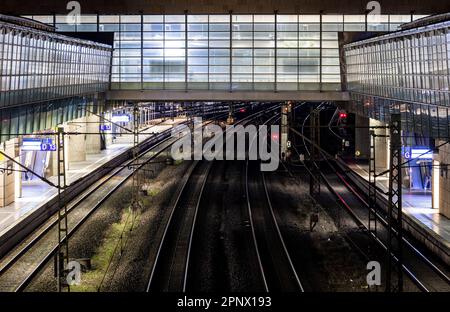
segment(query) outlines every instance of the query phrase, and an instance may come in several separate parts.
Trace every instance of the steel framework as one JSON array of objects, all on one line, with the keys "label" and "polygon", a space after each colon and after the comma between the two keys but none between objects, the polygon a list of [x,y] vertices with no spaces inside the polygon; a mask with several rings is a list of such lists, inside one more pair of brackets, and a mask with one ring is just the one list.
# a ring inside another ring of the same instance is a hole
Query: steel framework
[{"label": "steel framework", "polygon": [[310,117],[310,132],[311,140],[310,163],[311,167],[310,182],[310,195],[315,199],[320,193],[320,174],[318,161],[320,160],[320,111],[316,109],[312,109]]},{"label": "steel framework", "polygon": [[56,266],[55,264],[58,291],[61,292],[65,285],[70,292],[70,287],[66,280],[66,267],[69,262],[69,253],[68,230],[67,209],[67,205],[65,199],[65,194],[64,189],[67,187],[66,174],[64,151],[65,143],[64,127],[58,127],[57,136],[57,165],[58,187],[58,249],[56,255]]},{"label": "steel framework", "polygon": [[317,198],[320,194],[320,169],[318,161],[320,160],[320,110],[316,108],[311,110],[310,119],[310,135],[311,139],[310,164],[310,195],[314,200],[313,206],[314,205],[312,214],[310,216],[310,229],[312,232],[314,228],[319,220],[319,206],[317,203]]},{"label": "steel framework", "polygon": [[377,213],[376,198],[377,194],[376,181],[376,156],[375,145],[376,135],[374,130],[370,130],[370,140],[369,173],[369,220],[368,224],[369,232],[376,237],[378,236],[377,231]]},{"label": "steel framework", "polygon": [[[402,251],[403,236],[402,217],[402,177],[401,138],[401,114],[392,114],[390,125],[390,156],[389,179],[389,202],[387,219],[388,223],[388,234],[387,249],[386,292],[396,291],[403,292]],[[397,285],[392,285],[393,266],[397,275]]]}]

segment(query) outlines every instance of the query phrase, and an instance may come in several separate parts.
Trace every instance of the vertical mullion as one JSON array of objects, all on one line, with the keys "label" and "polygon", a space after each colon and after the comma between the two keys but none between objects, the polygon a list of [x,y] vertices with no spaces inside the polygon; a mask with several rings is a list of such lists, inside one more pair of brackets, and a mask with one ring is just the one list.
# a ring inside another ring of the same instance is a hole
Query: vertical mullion
[{"label": "vertical mullion", "polygon": [[207,82],[208,86],[207,89],[210,90],[210,53],[210,16],[208,13],[207,24],[208,47],[207,49],[208,53],[207,55],[208,59],[207,64],[208,68],[207,72],[208,72]]},{"label": "vertical mullion", "polygon": [[141,46],[140,61],[140,83],[141,87],[140,88],[142,91],[144,88],[144,83],[143,79],[144,75],[144,58],[143,54],[144,36],[144,20],[143,13],[142,11],[140,15],[141,17],[141,43],[140,48]]},{"label": "vertical mullion", "polygon": [[[14,44],[14,40],[13,31],[11,28],[9,35],[10,33],[10,45],[9,58],[10,66],[9,73],[7,74],[9,77],[9,81],[8,90],[11,96],[13,94],[12,89],[11,91],[12,77],[13,59]],[[11,102],[12,99],[10,95],[8,101],[8,105],[12,103]]]},{"label": "vertical mullion", "polygon": [[165,70],[166,68],[166,55],[165,51],[166,43],[166,16],[164,13],[163,18],[163,78],[163,90],[165,90],[166,82],[166,78],[165,80],[166,74]]},{"label": "vertical mullion", "polygon": [[[4,64],[6,68],[5,60],[6,61],[4,57],[5,53],[5,46],[4,42],[5,42],[6,33],[5,29],[0,29],[1,35],[2,35],[2,39],[0,43],[1,44],[0,55],[0,76],[3,77],[3,66]],[[4,88],[2,87],[3,83],[4,82],[0,81],[0,91],[7,91],[2,89]]]},{"label": "vertical mullion", "polygon": [[189,91],[188,90],[188,14],[186,10],[185,13],[185,39],[184,37],[185,43],[185,62],[184,71],[185,75],[184,79],[185,85],[185,92]]},{"label": "vertical mullion", "polygon": [[277,54],[278,50],[277,33],[277,18],[278,12],[276,9],[274,12],[274,24],[275,22],[274,28],[275,26],[274,33],[274,41],[275,39],[274,46],[274,61],[275,65],[274,72],[274,92],[277,92],[277,84],[278,78],[277,80],[278,70],[277,68],[278,64],[278,58]]},{"label": "vertical mullion", "polygon": [[319,46],[320,49],[319,54],[319,91],[322,92],[322,56],[323,52],[322,49],[323,43],[322,45],[323,33],[322,35],[323,28],[323,24],[322,26],[323,20],[323,11],[320,11],[320,17],[319,24],[320,22],[319,31],[319,41],[320,39]]},{"label": "vertical mullion", "polygon": [[255,90],[255,26],[254,15],[252,15],[252,90]]},{"label": "vertical mullion", "polygon": [[[444,35],[443,30],[440,30],[438,36],[439,40],[438,47],[438,64],[439,68],[443,68],[444,63],[443,54],[444,56],[443,49],[443,45],[444,41],[443,37]],[[445,87],[445,85],[443,85],[442,72],[441,72],[439,73],[438,74],[438,78],[439,88],[438,92],[439,102],[439,106],[442,102],[443,90]]]},{"label": "vertical mullion", "polygon": [[299,91],[300,77],[299,71],[300,69],[300,29],[299,25],[300,21],[299,16],[300,15],[296,14],[297,20],[296,24],[297,32],[297,81],[296,90]]},{"label": "vertical mullion", "polygon": [[[429,84],[428,90],[430,90],[431,89],[433,84],[432,77],[432,70],[433,66],[432,59],[432,55],[433,49],[431,43],[430,34],[428,33],[426,33],[427,44],[428,70],[428,74],[427,72]],[[428,95],[427,102],[425,103],[429,104],[430,97]]]},{"label": "vertical mullion", "polygon": [[119,68],[118,73],[119,89],[122,89],[123,85],[122,74],[122,43],[121,45],[122,37],[122,19],[120,15],[119,17],[119,29],[118,33],[119,35],[118,42],[119,52],[118,59],[119,57],[118,66]]},{"label": "vertical mullion", "polygon": [[230,31],[230,45],[229,64],[229,73],[230,71],[229,78],[230,78],[229,85],[229,92],[232,92],[233,77],[232,72],[232,63],[233,47],[233,43],[232,45],[233,39],[233,28],[232,11],[229,12],[230,21],[229,19]]},{"label": "vertical mullion", "polygon": [[23,102],[23,93],[20,83],[22,79],[21,68],[22,70],[22,58],[23,40],[24,36],[21,35],[20,38],[20,42],[19,47],[21,48],[17,51],[19,51],[17,55],[17,62],[18,68],[16,73],[17,75],[17,86],[18,94],[20,94],[20,98],[22,98],[20,101]]},{"label": "vertical mullion", "polygon": [[[444,34],[444,41],[445,45],[444,52],[443,52],[446,57],[445,56],[444,62],[446,62],[446,70],[447,74],[445,76],[447,86],[448,85],[450,85],[450,60],[449,49],[448,49],[450,42],[449,44],[447,33],[448,35],[449,30],[447,27],[444,31],[443,36]],[[449,97],[449,92],[448,90],[444,92],[446,92],[446,96],[445,97],[447,101]]]},{"label": "vertical mullion", "polygon": [[365,32],[369,31],[368,30],[368,13],[366,10],[365,17]]},{"label": "vertical mullion", "polygon": [[[51,75],[50,71],[51,65],[50,67],[51,58],[50,60],[51,48],[50,50],[51,42],[49,41],[47,41],[47,59],[45,60],[45,64],[47,67],[45,81],[45,89],[47,94],[50,94],[50,89],[49,85],[50,81],[50,75]],[[27,71],[29,74],[30,54],[30,49],[28,49],[28,66]]]}]

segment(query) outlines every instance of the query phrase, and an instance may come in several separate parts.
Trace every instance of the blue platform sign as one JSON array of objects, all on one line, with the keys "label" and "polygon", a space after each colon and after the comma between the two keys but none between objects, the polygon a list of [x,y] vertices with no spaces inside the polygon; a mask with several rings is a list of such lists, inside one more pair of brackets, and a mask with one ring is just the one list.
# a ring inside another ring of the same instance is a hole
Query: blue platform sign
[{"label": "blue platform sign", "polygon": [[425,147],[415,147],[411,149],[411,157],[412,159],[425,160],[432,160],[433,158],[433,151],[429,149],[431,148]]},{"label": "blue platform sign", "polygon": [[99,127],[100,131],[107,131],[111,130],[111,125],[100,125]]},{"label": "blue platform sign", "polygon": [[414,146],[416,147],[402,147],[402,154],[405,159],[422,160],[432,160],[433,158],[433,151],[428,147]]},{"label": "blue platform sign", "polygon": [[407,146],[403,146],[402,149],[402,154],[403,158],[408,159],[412,158],[411,157],[411,147]]},{"label": "blue platform sign", "polygon": [[113,115],[111,119],[112,122],[114,123],[123,122],[127,123],[130,122],[131,119],[129,115]]},{"label": "blue platform sign", "polygon": [[22,142],[22,150],[25,151],[56,151],[56,146],[51,138],[24,138]]},{"label": "blue platform sign", "polygon": [[41,151],[57,151],[56,144],[54,144],[53,139],[49,138],[44,138],[46,139],[42,139],[41,147]]}]

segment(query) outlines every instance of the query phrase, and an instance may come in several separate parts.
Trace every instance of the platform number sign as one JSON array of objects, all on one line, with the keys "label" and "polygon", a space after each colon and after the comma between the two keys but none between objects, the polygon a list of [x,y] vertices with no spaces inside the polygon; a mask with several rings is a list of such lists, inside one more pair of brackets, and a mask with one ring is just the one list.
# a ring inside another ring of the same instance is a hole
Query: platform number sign
[{"label": "platform number sign", "polygon": [[56,145],[53,140],[54,139],[48,138],[24,138],[22,144],[22,148],[21,146],[22,151],[56,151]]},{"label": "platform number sign", "polygon": [[107,131],[111,130],[111,125],[100,125],[99,128],[100,131]]},{"label": "platform number sign", "polygon": [[403,148],[402,146],[402,154],[404,159],[410,159],[411,157],[411,147],[404,146]]},{"label": "platform number sign", "polygon": [[41,151],[56,151],[56,144],[54,144],[53,140],[49,138],[45,139],[43,139],[41,145]]}]

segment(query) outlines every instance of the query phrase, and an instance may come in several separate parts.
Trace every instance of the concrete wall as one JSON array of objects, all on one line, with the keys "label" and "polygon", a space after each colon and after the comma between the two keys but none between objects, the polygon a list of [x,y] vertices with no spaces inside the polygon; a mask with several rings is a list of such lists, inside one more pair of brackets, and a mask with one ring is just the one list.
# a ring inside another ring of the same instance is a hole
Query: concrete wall
[{"label": "concrete wall", "polygon": [[[86,135],[82,134],[80,135],[65,135],[65,143],[68,147],[67,156],[67,162],[82,161],[86,161]],[[75,119],[69,123],[64,127],[66,132],[77,132],[86,133],[86,117],[81,117],[83,118]]]},{"label": "concrete wall", "polygon": [[[375,154],[376,168],[377,172],[384,171],[389,168],[389,157],[388,159],[389,151],[389,142],[388,138],[384,137],[387,134],[389,134],[387,129],[382,128],[380,129],[374,129],[376,135],[380,135],[382,137],[377,137],[375,141]],[[370,119],[369,126],[386,126],[386,124],[377,120]]]},{"label": "concrete wall", "polygon": [[[450,174],[449,169],[447,166],[450,162],[450,145],[446,144],[439,148],[438,160],[441,166],[439,172],[440,170],[439,183],[439,212],[448,218],[450,218]],[[437,141],[438,145],[444,143],[441,141]]]},{"label": "concrete wall", "polygon": [[[5,169],[12,169],[10,170],[3,170],[3,172],[0,172],[0,207],[6,206],[14,202],[15,198],[15,171],[13,171],[16,167],[13,162],[1,155],[0,158],[0,168]],[[11,157],[16,157],[16,150],[15,146],[17,139],[12,139],[1,144],[0,149],[4,152]]]},{"label": "concrete wall", "polygon": [[370,156],[370,137],[369,122],[369,118],[358,115],[355,115],[355,152],[358,151],[360,156],[354,156],[358,159],[362,159],[367,160]]},{"label": "concrete wall", "polygon": [[[100,136],[97,134],[93,135],[86,135],[86,154],[98,154],[100,151],[101,147],[101,143]],[[99,133],[100,117],[98,116],[92,115],[86,117],[86,132],[89,133]]]}]

